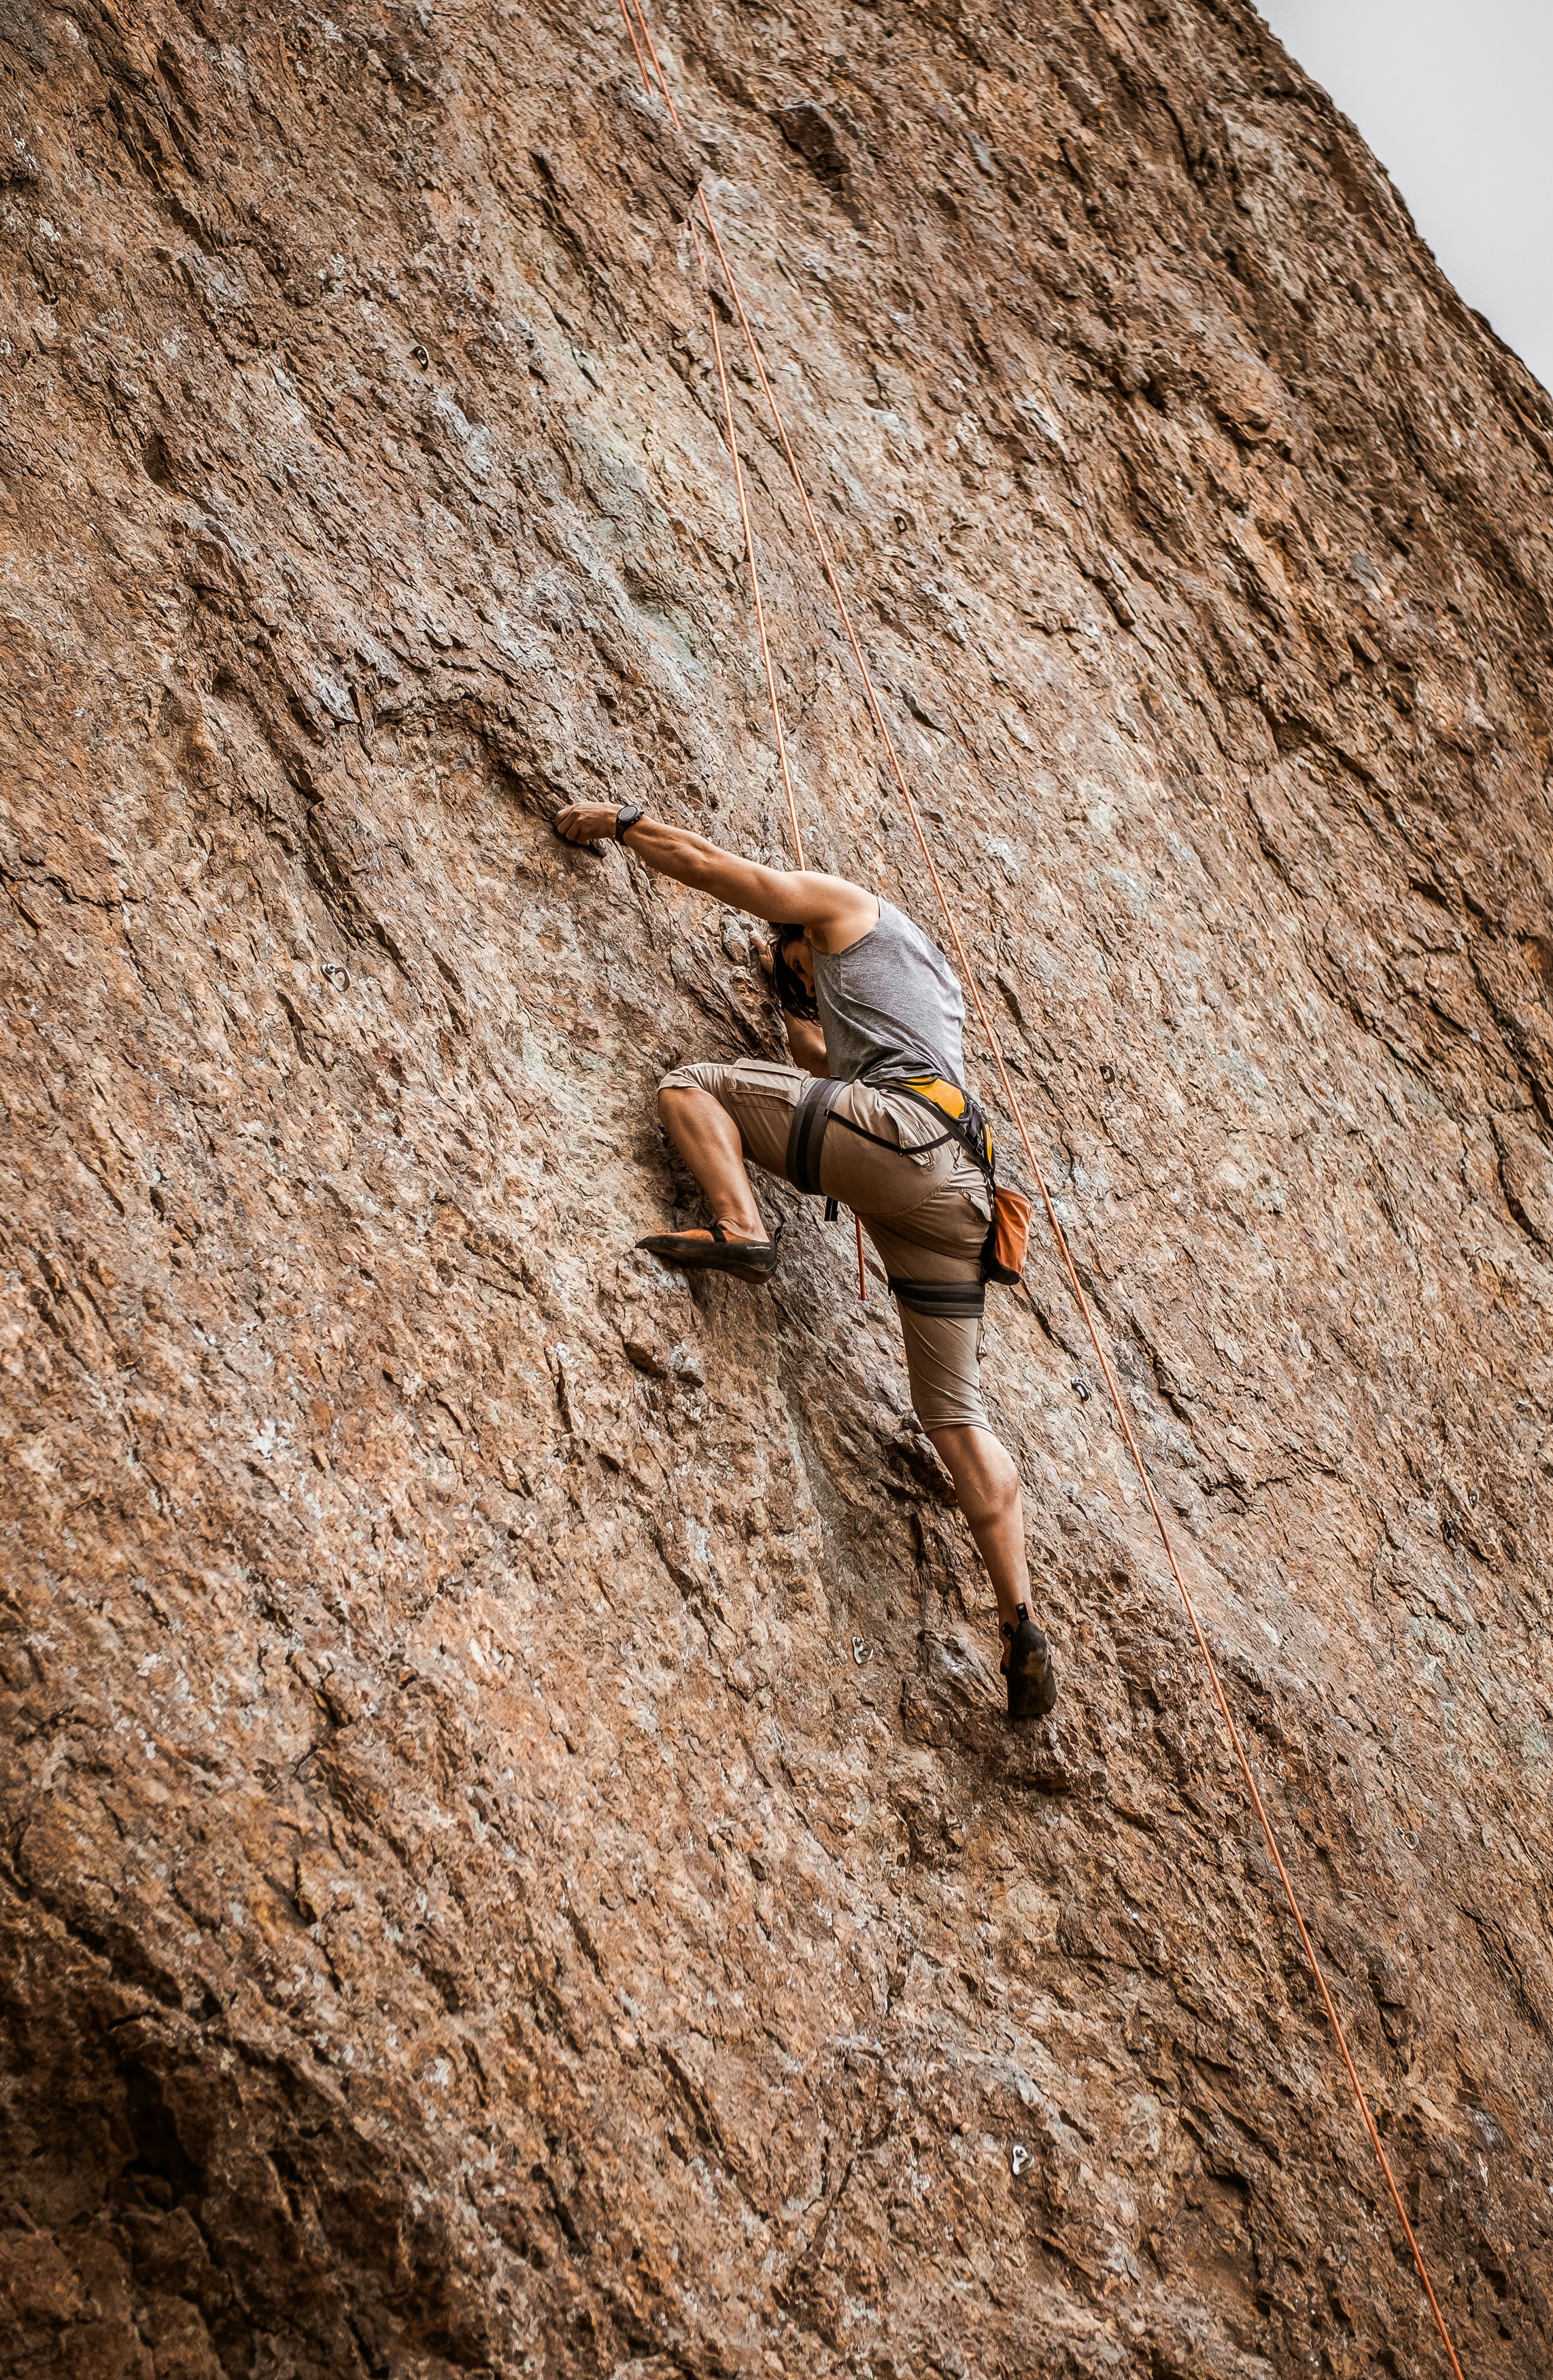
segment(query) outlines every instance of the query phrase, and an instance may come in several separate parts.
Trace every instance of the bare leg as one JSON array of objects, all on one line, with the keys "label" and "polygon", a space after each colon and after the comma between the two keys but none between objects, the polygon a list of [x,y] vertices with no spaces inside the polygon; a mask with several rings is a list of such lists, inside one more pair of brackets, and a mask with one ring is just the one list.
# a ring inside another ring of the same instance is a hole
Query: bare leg
[{"label": "bare leg", "polygon": [[711,1094],[699,1088],[675,1087],[659,1092],[659,1114],[668,1135],[707,1196],[714,1217],[732,1239],[762,1242],[769,1237],[746,1170],[742,1137],[733,1119]]},{"label": "bare leg", "polygon": [[1022,1489],[1016,1467],[1000,1440],[989,1431],[968,1425],[941,1427],[927,1432],[952,1477],[960,1507],[992,1582],[1000,1620],[1015,1624],[1020,1604],[1029,1605],[1030,1589],[1025,1542]]}]

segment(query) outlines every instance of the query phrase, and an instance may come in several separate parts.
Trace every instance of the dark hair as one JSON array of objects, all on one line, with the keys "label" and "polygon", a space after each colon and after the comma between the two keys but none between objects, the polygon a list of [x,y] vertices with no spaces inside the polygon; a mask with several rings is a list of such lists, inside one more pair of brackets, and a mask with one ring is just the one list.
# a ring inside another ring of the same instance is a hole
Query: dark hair
[{"label": "dark hair", "polygon": [[784,951],[786,942],[804,938],[805,929],[801,925],[777,925],[772,947],[773,978],[779,1006],[784,1013],[811,1021],[819,1021],[819,1010],[816,999],[785,957]]}]

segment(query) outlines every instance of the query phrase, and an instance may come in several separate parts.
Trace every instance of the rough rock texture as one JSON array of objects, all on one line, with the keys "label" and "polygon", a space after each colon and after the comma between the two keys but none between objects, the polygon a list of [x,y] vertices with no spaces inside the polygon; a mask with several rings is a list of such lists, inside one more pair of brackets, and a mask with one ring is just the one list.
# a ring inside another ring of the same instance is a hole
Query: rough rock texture
[{"label": "rough rock texture", "polygon": [[[592,1],[2,0],[0,453],[4,456],[4,2369],[33,2375],[1250,2375],[1443,2371],[1049,1251],[1000,1299],[988,1377],[1026,1487],[1066,1693],[1056,1724],[1013,1739],[999,1716],[988,1597],[905,1410],[893,1319],[858,1305],[849,1238],[804,1208],[773,1293],[688,1291],[626,1251],[637,1231],[692,1208],[649,1102],[680,1055],[775,1049],[741,923],[649,880],[620,852],[562,849],[547,817],[570,794],[657,799],[745,847],[780,856],[780,798],[686,213],[704,176],[746,284],[1468,2370],[1544,2374],[1552,2345],[1547,1630],[1553,1362],[1553,886],[1547,701],[1553,410],[1442,279],[1353,132],[1237,0],[794,7],[682,0],[658,24],[684,138],[640,95],[619,17]],[[746,373],[735,384],[814,848],[928,913]]]}]

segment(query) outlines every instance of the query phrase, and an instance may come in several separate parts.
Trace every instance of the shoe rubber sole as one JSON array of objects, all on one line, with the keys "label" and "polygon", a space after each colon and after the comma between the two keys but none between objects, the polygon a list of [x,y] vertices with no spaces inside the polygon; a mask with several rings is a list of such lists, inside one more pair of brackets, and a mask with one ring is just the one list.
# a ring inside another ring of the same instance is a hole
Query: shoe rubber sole
[{"label": "shoe rubber sole", "polygon": [[686,1234],[656,1234],[640,1240],[636,1246],[655,1256],[661,1262],[682,1269],[717,1271],[757,1284],[769,1281],[775,1270],[780,1252],[775,1243],[743,1243],[696,1238]]}]

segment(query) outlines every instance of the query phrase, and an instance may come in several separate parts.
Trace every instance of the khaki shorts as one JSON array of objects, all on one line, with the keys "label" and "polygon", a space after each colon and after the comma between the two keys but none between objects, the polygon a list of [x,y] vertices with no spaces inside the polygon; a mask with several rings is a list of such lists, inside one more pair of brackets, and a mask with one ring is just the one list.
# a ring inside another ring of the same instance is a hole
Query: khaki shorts
[{"label": "khaki shorts", "polygon": [[[837,1098],[820,1153],[820,1189],[857,1213],[896,1293],[914,1407],[924,1430],[957,1426],[990,1427],[978,1381],[983,1336],[981,1253],[990,1220],[990,1203],[983,1174],[953,1139],[927,1149],[943,1129],[935,1117],[908,1098],[853,1082]],[[758,1060],[732,1063],[702,1062],[675,1069],[662,1079],[661,1089],[698,1089],[710,1093],[737,1123],[747,1160],[783,1178],[795,1110],[811,1078],[799,1068]],[[971,1311],[924,1312],[910,1301],[915,1289],[929,1305],[936,1291],[941,1302]],[[892,1145],[881,1148],[844,1128],[847,1120]]]}]

